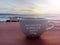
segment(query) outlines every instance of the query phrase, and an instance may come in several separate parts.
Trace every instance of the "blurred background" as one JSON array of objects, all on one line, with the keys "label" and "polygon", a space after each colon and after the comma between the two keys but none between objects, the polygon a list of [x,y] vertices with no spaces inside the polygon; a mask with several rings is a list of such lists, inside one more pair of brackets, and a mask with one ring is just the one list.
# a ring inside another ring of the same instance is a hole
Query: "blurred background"
[{"label": "blurred background", "polygon": [[47,18],[48,19],[60,20],[60,0],[0,0],[0,21],[13,20],[17,20],[15,19],[19,20],[19,17],[28,16],[29,17],[31,15],[39,15],[39,17]]}]

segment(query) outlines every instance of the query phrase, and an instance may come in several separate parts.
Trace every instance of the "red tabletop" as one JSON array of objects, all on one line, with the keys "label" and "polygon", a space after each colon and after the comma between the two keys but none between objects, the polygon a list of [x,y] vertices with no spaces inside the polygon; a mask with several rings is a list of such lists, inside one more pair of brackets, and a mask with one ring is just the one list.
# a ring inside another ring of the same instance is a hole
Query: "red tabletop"
[{"label": "red tabletop", "polygon": [[48,31],[44,32],[40,37],[40,38],[35,40],[29,39],[27,39],[23,33],[22,33],[19,22],[1,22],[0,25],[0,45],[60,45],[60,29],[58,28]]}]

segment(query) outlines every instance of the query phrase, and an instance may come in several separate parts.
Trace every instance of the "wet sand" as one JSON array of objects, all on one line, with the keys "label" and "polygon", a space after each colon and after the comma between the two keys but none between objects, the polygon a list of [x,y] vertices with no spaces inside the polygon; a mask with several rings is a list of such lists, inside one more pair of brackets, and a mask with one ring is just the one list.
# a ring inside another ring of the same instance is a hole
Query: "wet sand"
[{"label": "wet sand", "polygon": [[[40,37],[40,38],[36,40],[27,39],[25,36],[22,32],[21,29],[20,25],[19,25],[19,22],[0,22],[0,45],[60,45],[60,27],[59,26],[60,26],[60,23],[59,23],[60,21],[58,21],[58,23],[56,23],[55,29],[49,31],[44,32]],[[59,24],[58,24],[59,23]]]}]

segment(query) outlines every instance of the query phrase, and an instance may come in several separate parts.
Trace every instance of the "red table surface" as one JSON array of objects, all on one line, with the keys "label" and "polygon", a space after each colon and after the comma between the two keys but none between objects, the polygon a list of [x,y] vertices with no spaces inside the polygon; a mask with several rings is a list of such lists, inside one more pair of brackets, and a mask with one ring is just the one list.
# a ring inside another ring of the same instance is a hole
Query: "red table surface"
[{"label": "red table surface", "polygon": [[21,28],[19,22],[1,22],[0,25],[0,45],[60,45],[60,29],[58,27],[55,29],[48,31],[44,32],[40,37],[40,38],[35,40],[29,39],[27,39],[21,30]]}]

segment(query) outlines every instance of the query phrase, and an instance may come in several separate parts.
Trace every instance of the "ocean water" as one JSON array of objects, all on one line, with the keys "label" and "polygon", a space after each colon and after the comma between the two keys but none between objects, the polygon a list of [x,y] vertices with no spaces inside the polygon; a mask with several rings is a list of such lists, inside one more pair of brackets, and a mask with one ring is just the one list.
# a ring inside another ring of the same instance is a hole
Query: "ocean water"
[{"label": "ocean water", "polygon": [[[28,17],[28,18],[31,17],[31,15],[34,17],[35,16],[35,17],[39,17],[39,18],[56,19],[60,20],[60,14],[0,14],[0,21],[5,21],[10,19],[9,17]],[[36,15],[36,16],[35,15]]]}]

